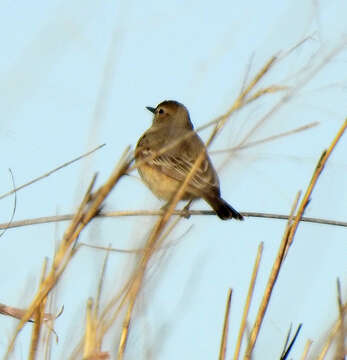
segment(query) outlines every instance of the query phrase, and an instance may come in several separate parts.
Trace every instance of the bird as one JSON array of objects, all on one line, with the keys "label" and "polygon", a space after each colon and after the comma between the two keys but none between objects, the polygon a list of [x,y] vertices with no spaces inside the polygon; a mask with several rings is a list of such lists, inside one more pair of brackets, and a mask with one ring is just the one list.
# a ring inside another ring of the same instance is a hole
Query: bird
[{"label": "bird", "polygon": [[186,187],[180,200],[192,200],[202,198],[210,205],[220,219],[224,220],[231,219],[244,220],[243,216],[224,200],[221,195],[219,179],[208,154],[205,144],[194,130],[187,108],[182,104],[173,100],[166,100],[154,107],[146,107],[153,115],[152,125],[138,140],[135,150],[135,164],[143,181],[156,197],[167,201],[171,200],[189,173],[199,155],[203,153],[200,165]]}]

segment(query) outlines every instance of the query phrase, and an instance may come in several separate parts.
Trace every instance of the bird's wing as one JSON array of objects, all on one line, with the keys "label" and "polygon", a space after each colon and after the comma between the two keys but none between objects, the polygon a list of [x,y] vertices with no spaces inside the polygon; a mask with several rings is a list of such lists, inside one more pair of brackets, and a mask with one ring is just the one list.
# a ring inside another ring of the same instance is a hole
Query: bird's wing
[{"label": "bird's wing", "polygon": [[[170,129],[163,129],[157,130],[152,128],[144,134],[144,135],[139,141],[137,146],[136,153],[149,165],[157,168],[157,170],[174,179],[183,182],[191,170],[201,151],[204,151],[204,158],[199,167],[194,174],[188,186],[194,191],[201,194],[212,192],[219,195],[219,182],[218,177],[208,156],[204,145],[199,136],[195,134],[170,148],[170,143],[167,139],[177,139],[186,135],[186,130],[181,132],[176,129],[174,134],[170,133]],[[169,149],[164,153],[160,154],[160,151],[166,147]]]},{"label": "bird's wing", "polygon": [[[179,181],[184,181],[196,161],[197,157],[193,157],[184,152],[180,153],[163,154],[154,158],[151,162],[161,172]],[[206,155],[199,166],[188,185],[193,188],[193,189],[203,193],[212,190],[214,191],[219,188],[219,184],[218,179],[210,161]]]}]

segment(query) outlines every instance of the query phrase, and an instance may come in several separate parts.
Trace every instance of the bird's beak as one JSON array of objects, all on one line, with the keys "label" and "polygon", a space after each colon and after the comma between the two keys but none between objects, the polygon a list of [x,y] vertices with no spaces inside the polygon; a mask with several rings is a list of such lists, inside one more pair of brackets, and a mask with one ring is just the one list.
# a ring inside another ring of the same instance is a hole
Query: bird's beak
[{"label": "bird's beak", "polygon": [[156,109],[152,107],[146,107],[146,110],[147,108],[150,112],[155,113],[155,111]]}]

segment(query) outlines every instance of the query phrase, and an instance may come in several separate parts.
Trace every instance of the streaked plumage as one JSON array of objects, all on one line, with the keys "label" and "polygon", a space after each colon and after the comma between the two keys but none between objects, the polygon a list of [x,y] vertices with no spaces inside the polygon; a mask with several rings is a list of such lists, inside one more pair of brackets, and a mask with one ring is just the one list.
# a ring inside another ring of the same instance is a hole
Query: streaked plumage
[{"label": "streaked plumage", "polygon": [[186,177],[201,152],[205,153],[204,158],[188,185],[182,198],[183,200],[199,198],[204,198],[222,219],[234,218],[242,220],[242,216],[221,198],[218,178],[207,152],[204,144],[193,128],[187,109],[181,104],[175,101],[164,101],[155,108],[147,107],[150,111],[154,113],[153,124],[141,137],[136,145],[135,157],[139,172],[143,180],[155,195],[160,198],[170,200]]}]

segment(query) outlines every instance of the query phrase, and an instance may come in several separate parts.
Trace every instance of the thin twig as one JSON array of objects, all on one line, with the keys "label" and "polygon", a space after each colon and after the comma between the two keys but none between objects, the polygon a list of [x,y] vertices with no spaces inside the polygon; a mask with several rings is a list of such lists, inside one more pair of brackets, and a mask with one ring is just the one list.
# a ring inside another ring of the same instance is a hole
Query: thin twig
[{"label": "thin twig", "polygon": [[329,53],[316,65],[308,68],[305,74],[307,76],[302,76],[301,80],[297,84],[296,86],[289,89],[287,93],[264,115],[250,130],[240,142],[240,145],[244,145],[247,141],[265,121],[279,110],[283,105],[291,100],[295,94],[299,92],[317,73],[323,69],[325,65],[331,61],[338,53],[344,49],[346,45],[346,41],[343,39],[340,44],[340,45],[336,47]]},{"label": "thin twig", "polygon": [[[61,215],[42,217],[30,219],[15,221],[10,224],[6,223],[0,224],[0,229],[21,227],[26,226],[66,221],[72,220],[74,214],[67,214],[65,215]],[[128,211],[116,211],[102,212],[95,216],[97,218],[130,217],[137,216],[162,216],[164,212],[163,210],[132,210]],[[347,222],[320,218],[306,217],[302,217],[300,221],[305,222],[334,226],[347,227]],[[244,217],[257,218],[288,220],[290,216],[271,213],[247,212],[240,212]],[[215,212],[211,210],[176,210],[171,213],[174,215],[184,217],[185,215],[194,216],[216,216]]]},{"label": "thin twig", "polygon": [[213,154],[217,154],[229,152],[233,152],[241,150],[255,146],[284,137],[300,132],[310,129],[320,124],[318,123],[320,122],[313,122],[306,125],[290,130],[264,138],[262,139],[249,142],[242,145],[237,145],[231,148],[218,150],[210,151],[209,153],[213,155]]},{"label": "thin twig", "polygon": [[280,360],[286,360],[288,357],[292,348],[293,347],[298,336],[301,330],[302,326],[302,324],[299,324],[299,325],[292,340],[291,341],[288,347],[287,347],[290,336],[291,331],[291,327],[288,333],[288,335],[287,340],[283,351],[281,355]]},{"label": "thin twig", "polygon": [[[2,231],[0,234],[0,238],[4,235],[7,230],[12,222],[16,212],[17,200],[17,195],[18,194],[14,193],[14,202],[13,206],[12,213],[6,227],[2,229]],[[11,177],[13,187],[15,190],[15,184],[14,177],[13,173],[11,169],[9,169],[9,170]]]},{"label": "thin twig", "polygon": [[91,192],[95,181],[95,176],[88,189],[74,218],[67,229],[56,253],[50,270],[35,296],[32,302],[16,328],[14,334],[11,338],[4,358],[8,359],[12,351],[17,337],[26,322],[30,319],[34,312],[55,286],[63,273],[72,257],[78,249],[75,245],[78,238],[86,226],[98,212],[103,201],[121,177],[125,174],[129,167],[129,148],[124,153],[120,161],[105,184],[101,186],[92,200]]},{"label": "thin twig", "polygon": [[328,149],[323,152],[320,158],[313,174],[309,185],[307,189],[299,207],[298,212],[295,219],[290,231],[288,239],[288,246],[290,246],[299,225],[299,223],[308,204],[310,200],[311,195],[320,175],[324,168],[327,161],[335,147],[347,128],[347,117],[336,135]]},{"label": "thin twig", "polygon": [[28,186],[33,184],[34,183],[43,179],[44,178],[49,176],[63,168],[70,165],[75,162],[78,161],[83,158],[88,156],[106,145],[107,144],[103,144],[98,146],[92,150],[82,155],[78,156],[78,157],[67,162],[59,166],[40,176],[4,194],[0,196],[0,200],[14,193],[19,191]]},{"label": "thin twig", "polygon": [[228,290],[226,305],[224,320],[222,336],[221,340],[219,356],[219,360],[225,360],[227,344],[228,331],[229,327],[230,319],[230,310],[231,306],[232,290],[230,287]]},{"label": "thin twig", "polygon": [[107,266],[110,253],[111,249],[111,245],[110,243],[107,249],[106,247],[106,252],[103,264],[101,273],[98,284],[97,292],[94,309],[95,311],[95,318],[98,318],[99,314],[100,303],[102,291],[103,286],[106,272],[106,268]]}]

